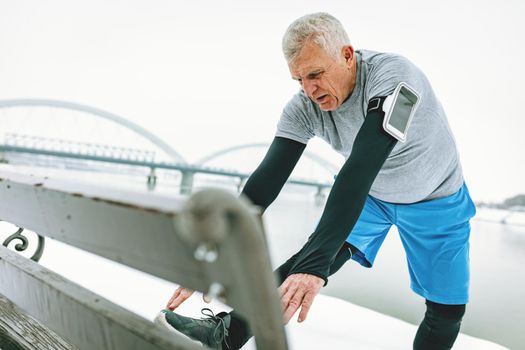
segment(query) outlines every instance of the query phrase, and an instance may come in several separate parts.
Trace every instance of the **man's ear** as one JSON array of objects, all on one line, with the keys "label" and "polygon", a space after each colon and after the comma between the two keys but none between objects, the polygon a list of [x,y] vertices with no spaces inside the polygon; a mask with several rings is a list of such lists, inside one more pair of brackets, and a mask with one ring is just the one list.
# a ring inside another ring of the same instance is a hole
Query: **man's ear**
[{"label": "man's ear", "polygon": [[350,66],[354,58],[354,50],[352,46],[350,45],[345,45],[344,47],[343,45],[342,52],[343,56],[348,66]]}]

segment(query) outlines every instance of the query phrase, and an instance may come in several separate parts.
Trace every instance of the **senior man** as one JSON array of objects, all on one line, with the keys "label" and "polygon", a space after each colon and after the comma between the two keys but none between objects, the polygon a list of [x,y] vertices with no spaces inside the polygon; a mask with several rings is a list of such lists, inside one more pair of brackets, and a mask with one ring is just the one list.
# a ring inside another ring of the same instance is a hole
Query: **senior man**
[{"label": "senior man", "polygon": [[[413,349],[450,349],[455,342],[468,299],[470,219],[475,215],[475,208],[465,185],[455,142],[443,109],[425,75],[412,63],[399,55],[362,50],[354,51],[343,27],[337,19],[327,13],[314,13],[299,18],[288,27],[283,39],[283,50],[293,79],[299,82],[301,89],[287,104],[278,123],[275,137],[264,159],[245,185],[243,192],[253,203],[265,209],[273,202],[298,161],[310,138],[318,135],[346,158],[332,188],[319,223],[303,248],[277,269],[285,324],[300,308],[299,323],[305,319],[315,297],[328,280],[349,258],[366,267],[371,267],[384,238],[392,225],[397,227],[406,253],[412,291],[426,299],[427,310],[415,336]],[[252,336],[246,323],[236,312],[213,314],[199,320],[179,315],[171,311],[190,296],[193,291],[180,287],[174,294],[155,321],[214,348],[239,349]],[[389,131],[384,120],[397,102],[396,95],[402,85],[417,97],[401,136]]]}]

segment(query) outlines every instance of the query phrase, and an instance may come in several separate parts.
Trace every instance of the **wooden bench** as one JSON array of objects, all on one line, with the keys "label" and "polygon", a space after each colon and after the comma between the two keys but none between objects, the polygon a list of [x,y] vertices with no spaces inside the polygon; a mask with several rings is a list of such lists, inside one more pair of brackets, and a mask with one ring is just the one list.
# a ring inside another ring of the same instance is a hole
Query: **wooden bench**
[{"label": "wooden bench", "polygon": [[[7,165],[0,165],[0,219],[15,225],[175,283],[221,298],[245,317],[254,333],[257,348],[276,350],[287,348],[275,277],[272,272],[263,228],[254,208],[232,194],[219,190],[204,190],[189,197],[173,196],[119,189],[77,181],[26,175]],[[202,349],[193,342],[176,335],[80,286],[11,250],[0,245],[0,349],[84,349],[95,350]]]}]

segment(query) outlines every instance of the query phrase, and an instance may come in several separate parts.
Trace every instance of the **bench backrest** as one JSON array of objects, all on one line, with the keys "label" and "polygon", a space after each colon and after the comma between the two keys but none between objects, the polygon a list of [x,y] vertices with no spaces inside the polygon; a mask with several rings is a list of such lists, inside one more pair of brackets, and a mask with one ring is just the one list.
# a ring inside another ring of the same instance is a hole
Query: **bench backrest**
[{"label": "bench backrest", "polygon": [[[3,165],[0,169],[0,219],[32,231],[184,286],[220,297],[247,319],[255,336],[257,347],[261,349],[287,349],[275,278],[272,272],[262,226],[252,208],[232,194],[218,190],[201,191],[189,198],[181,196],[164,196],[153,193],[142,193],[73,181],[20,174]],[[31,315],[80,349],[193,349],[196,345],[158,328],[150,322],[69,281],[37,264],[2,247],[0,251],[0,292]]]}]

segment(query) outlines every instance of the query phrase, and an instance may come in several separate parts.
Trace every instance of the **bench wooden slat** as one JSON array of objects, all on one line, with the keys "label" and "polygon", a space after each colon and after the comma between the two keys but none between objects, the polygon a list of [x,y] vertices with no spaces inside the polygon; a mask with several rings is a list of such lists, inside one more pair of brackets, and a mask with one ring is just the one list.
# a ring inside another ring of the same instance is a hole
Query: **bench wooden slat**
[{"label": "bench wooden slat", "polygon": [[[112,192],[110,188],[94,191],[94,186],[80,185],[65,181],[61,183],[68,191],[58,189],[59,184],[48,179],[11,173],[0,172],[0,219],[79,248],[165,279],[201,290],[208,288],[209,283],[203,274],[203,264],[193,259],[193,253],[188,246],[174,231],[173,222],[177,212],[142,206],[129,202],[122,191]],[[136,202],[142,200],[151,202],[151,196],[143,194],[134,196]],[[184,198],[173,198],[172,202],[182,202]]]},{"label": "bench wooden slat", "polygon": [[[158,327],[151,322],[129,311],[78,285],[28,259],[0,245],[0,293],[13,302],[43,324],[80,349],[115,350],[125,349],[146,350],[203,349],[189,340],[171,333]],[[46,336],[24,334],[23,337],[30,336],[43,341]],[[63,349],[59,346],[50,349]]]},{"label": "bench wooden slat", "polygon": [[62,350],[76,350],[77,348],[67,342],[53,331],[36,320],[6,298],[0,294],[0,349],[7,350],[41,350],[45,349]]}]

